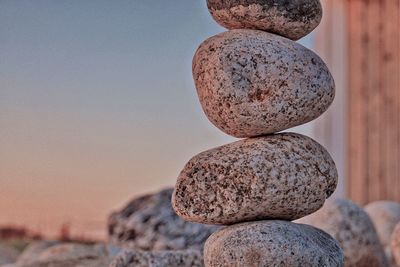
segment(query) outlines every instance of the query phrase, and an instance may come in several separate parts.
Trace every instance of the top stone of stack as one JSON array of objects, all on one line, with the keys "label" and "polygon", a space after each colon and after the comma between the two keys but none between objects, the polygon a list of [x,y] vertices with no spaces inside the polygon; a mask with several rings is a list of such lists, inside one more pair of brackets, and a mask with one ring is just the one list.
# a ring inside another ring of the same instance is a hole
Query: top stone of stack
[{"label": "top stone of stack", "polygon": [[322,7],[319,0],[207,0],[209,10],[214,19],[222,26],[228,29],[252,29],[265,31],[277,34],[293,40],[297,40],[305,36],[314,30],[320,23],[322,16]]}]

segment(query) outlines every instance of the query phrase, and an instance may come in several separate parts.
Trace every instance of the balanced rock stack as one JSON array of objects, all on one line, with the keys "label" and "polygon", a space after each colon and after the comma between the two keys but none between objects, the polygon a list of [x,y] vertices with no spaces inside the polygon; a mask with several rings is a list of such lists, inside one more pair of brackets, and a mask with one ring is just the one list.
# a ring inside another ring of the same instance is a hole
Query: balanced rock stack
[{"label": "balanced rock stack", "polygon": [[245,139],[200,153],[189,161],[179,175],[172,199],[174,209],[178,215],[188,221],[207,224],[230,225],[213,234],[206,242],[204,250],[205,266],[343,266],[344,257],[337,241],[321,230],[310,226],[288,222],[318,211],[337,187],[337,172],[334,162],[326,150],[311,138],[295,133],[274,133],[312,121],[325,112],[334,99],[335,89],[333,78],[324,62],[314,53],[294,41],[308,34],[319,24],[322,16],[322,8],[319,0],[208,0],[208,7],[215,20],[230,30],[210,38],[201,44],[194,57],[193,64],[193,74],[199,98],[205,114],[214,125],[229,135]]}]

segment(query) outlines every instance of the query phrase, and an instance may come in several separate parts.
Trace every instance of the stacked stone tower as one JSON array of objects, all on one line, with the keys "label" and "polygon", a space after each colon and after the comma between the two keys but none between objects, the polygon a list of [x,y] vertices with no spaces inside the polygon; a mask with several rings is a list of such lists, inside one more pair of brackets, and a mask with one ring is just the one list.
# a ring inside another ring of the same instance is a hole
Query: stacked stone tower
[{"label": "stacked stone tower", "polygon": [[201,44],[193,58],[193,74],[199,98],[205,114],[214,125],[229,135],[245,139],[200,153],[189,161],[179,175],[172,200],[176,213],[187,221],[228,226],[215,233],[207,240],[204,250],[205,266],[343,266],[343,254],[337,242],[326,233],[310,226],[288,222],[318,211],[337,186],[337,172],[334,162],[326,150],[311,138],[296,133],[276,133],[314,120],[327,110],[334,98],[335,90],[334,81],[326,65],[317,55],[294,41],[308,34],[319,24],[322,16],[322,8],[319,0],[208,0],[208,7],[215,20],[230,30],[210,38]]}]

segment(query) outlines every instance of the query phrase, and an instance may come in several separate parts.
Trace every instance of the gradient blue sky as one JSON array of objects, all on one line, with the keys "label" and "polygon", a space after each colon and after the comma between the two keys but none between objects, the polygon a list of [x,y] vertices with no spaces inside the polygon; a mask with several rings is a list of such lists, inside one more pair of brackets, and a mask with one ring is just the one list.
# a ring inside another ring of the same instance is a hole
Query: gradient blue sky
[{"label": "gradient blue sky", "polygon": [[67,220],[77,227],[100,228],[111,209],[118,208],[133,196],[173,185],[180,170],[189,158],[201,151],[234,140],[220,132],[207,121],[198,102],[191,74],[191,61],[196,48],[204,39],[224,30],[211,19],[204,1],[196,0],[161,0],[131,1],[77,0],[64,1],[44,0],[0,0],[0,224],[18,222],[41,230],[55,228]]}]

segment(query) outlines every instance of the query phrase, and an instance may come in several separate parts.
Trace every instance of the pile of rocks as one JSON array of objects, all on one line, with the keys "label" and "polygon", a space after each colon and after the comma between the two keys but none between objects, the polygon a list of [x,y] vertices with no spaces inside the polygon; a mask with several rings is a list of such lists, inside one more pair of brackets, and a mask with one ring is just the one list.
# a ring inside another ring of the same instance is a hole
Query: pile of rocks
[{"label": "pile of rocks", "polygon": [[299,0],[295,1],[277,0],[208,0],[208,7],[215,20],[230,30],[209,38],[198,48],[193,61],[193,73],[198,95],[205,114],[214,125],[229,135],[245,139],[200,153],[189,161],[179,175],[172,199],[173,206],[178,215],[188,221],[207,224],[232,225],[215,232],[206,242],[204,252],[205,266],[343,266],[344,257],[337,241],[324,232],[311,226],[289,222],[317,211],[334,191],[337,184],[337,172],[334,162],[326,150],[312,139],[295,133],[275,133],[310,121],[320,116],[332,103],[335,94],[334,81],[326,65],[316,54],[293,41],[306,35],[319,24],[323,11],[318,0]]}]

